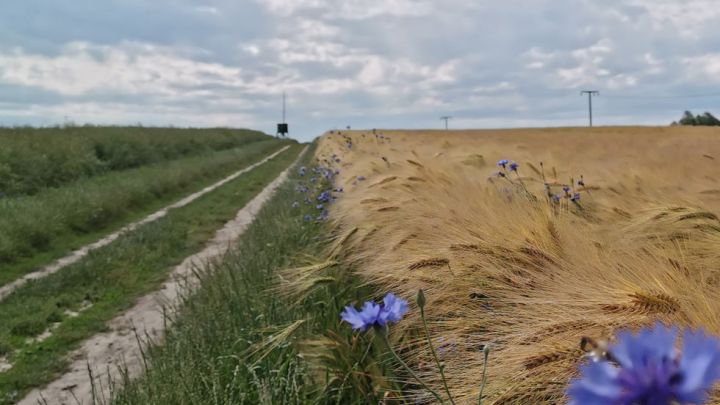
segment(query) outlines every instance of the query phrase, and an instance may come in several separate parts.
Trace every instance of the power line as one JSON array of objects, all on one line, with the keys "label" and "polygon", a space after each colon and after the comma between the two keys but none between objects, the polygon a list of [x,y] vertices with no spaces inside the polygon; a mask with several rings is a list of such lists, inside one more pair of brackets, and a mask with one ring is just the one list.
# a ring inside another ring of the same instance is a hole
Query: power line
[{"label": "power line", "polygon": [[689,98],[699,98],[716,97],[720,97],[720,93],[706,93],[704,94],[697,94],[675,95],[621,95],[605,94],[604,98],[605,97],[609,98],[630,99],[658,99]]}]

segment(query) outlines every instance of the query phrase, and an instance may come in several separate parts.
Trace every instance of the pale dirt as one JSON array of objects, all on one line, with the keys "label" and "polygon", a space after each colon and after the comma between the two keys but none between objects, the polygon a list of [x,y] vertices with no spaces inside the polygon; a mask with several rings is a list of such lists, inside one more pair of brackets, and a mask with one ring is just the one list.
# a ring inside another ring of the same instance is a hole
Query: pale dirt
[{"label": "pale dirt", "polygon": [[69,355],[73,362],[68,372],[41,390],[35,389],[18,404],[23,405],[35,405],[39,403],[54,405],[93,404],[93,384],[90,379],[88,367],[92,372],[97,398],[109,398],[108,381],[121,381],[121,374],[118,368],[126,368],[131,378],[139,375],[144,370],[138,335],[142,341],[143,348],[147,346],[147,336],[156,343],[162,339],[166,325],[165,313],[168,308],[175,308],[184,294],[197,285],[198,281],[194,275],[211,263],[221,259],[250,224],[266,201],[268,201],[287,177],[289,171],[307,151],[306,147],[294,162],[237,213],[235,218],[224,225],[208,243],[202,251],[187,258],[171,272],[169,279],[163,285],[160,290],[142,297],[131,309],[111,320],[108,324],[108,332],[98,334],[85,341],[80,348]]},{"label": "pale dirt", "polygon": [[172,209],[183,207],[212,191],[263,164],[289,148],[289,145],[270,155],[258,162],[238,171],[218,182],[213,184],[170,205],[150,215],[139,221],[132,223],[109,235],[91,244],[85,246],[54,262],[35,272],[29,273],[18,279],[1,287],[0,288],[0,301],[29,281],[43,278],[55,273],[68,266],[77,262],[86,256],[92,251],[108,245],[124,234],[132,231],[143,225],[153,222],[165,216]]}]

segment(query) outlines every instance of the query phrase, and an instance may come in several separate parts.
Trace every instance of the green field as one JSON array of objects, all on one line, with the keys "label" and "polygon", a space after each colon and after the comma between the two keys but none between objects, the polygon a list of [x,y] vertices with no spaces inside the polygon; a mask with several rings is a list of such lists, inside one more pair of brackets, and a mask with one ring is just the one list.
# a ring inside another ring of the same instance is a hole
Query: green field
[{"label": "green field", "polygon": [[203,187],[253,163],[282,148],[287,143],[266,137],[262,140],[250,143],[241,147],[202,154],[121,171],[114,171],[75,181],[58,188],[47,188],[33,195],[0,199],[0,258],[0,286],[80,246],[98,239],[103,235]]},{"label": "green field", "polygon": [[[68,363],[66,355],[82,341],[105,328],[105,322],[133,304],[137,298],[156,289],[173,266],[200,249],[221,225],[235,216],[236,212],[293,161],[303,147],[297,144],[290,144],[291,148],[264,164],[184,207],[173,210],[165,217],[122,237],[108,246],[94,251],[81,261],[43,279],[23,286],[5,300],[0,302],[0,355],[5,354],[13,367],[0,375],[0,403],[13,403],[30,389],[48,382],[64,371]],[[52,335],[41,342],[28,341],[52,327]],[[78,316],[67,316],[72,312],[79,312]],[[266,153],[257,153],[251,156],[262,156]]]},{"label": "green field", "polygon": [[48,128],[0,128],[0,195],[5,196],[29,195],[50,187],[57,187],[76,180],[114,171],[120,171],[160,162],[240,147],[247,144],[268,139],[266,135],[258,131],[221,129],[184,129],[129,127],[87,127]]}]

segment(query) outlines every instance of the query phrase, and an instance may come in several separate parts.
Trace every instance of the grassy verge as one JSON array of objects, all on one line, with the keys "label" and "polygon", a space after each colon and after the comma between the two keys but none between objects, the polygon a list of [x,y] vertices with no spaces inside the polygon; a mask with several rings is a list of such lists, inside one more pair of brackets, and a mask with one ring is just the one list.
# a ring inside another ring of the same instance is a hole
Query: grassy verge
[{"label": "grassy verge", "polygon": [[[344,305],[369,297],[372,290],[362,286],[336,258],[324,259],[330,243],[326,226],[302,219],[306,214],[317,215],[315,204],[301,204],[299,208],[291,208],[293,201],[302,201],[304,196],[294,190],[300,178],[295,177],[294,181],[288,182],[264,208],[241,238],[234,253],[211,272],[197,292],[189,297],[176,317],[163,345],[152,348],[148,354],[149,367],[143,377],[135,381],[125,381],[125,389],[115,394],[114,404],[355,404],[378,403],[385,393],[397,392],[386,376],[391,374],[383,351],[371,342],[371,336],[354,334],[338,318]],[[279,288],[277,283],[281,275],[296,278],[292,288]],[[279,270],[294,267],[290,272]]]},{"label": "grassy verge", "polygon": [[[199,250],[221,225],[233,217],[239,209],[295,159],[302,146],[296,144],[281,155],[185,207],[173,210],[165,217],[121,238],[112,244],[93,252],[80,262],[46,278],[22,287],[0,304],[0,353],[6,352],[14,366],[8,371],[0,374],[0,404],[12,403],[30,389],[51,381],[68,366],[65,356],[83,340],[105,328],[105,322],[134,303],[137,298],[155,289],[166,278],[168,270],[188,256]],[[60,322],[48,339],[38,343],[29,342],[27,339],[38,335],[56,322]],[[68,316],[68,311],[81,312],[77,317]]]},{"label": "grassy verge", "polygon": [[0,196],[13,196],[34,194],[46,188],[61,186],[70,182],[115,170],[123,170],[174,159],[200,155],[217,151],[236,148],[250,143],[269,139],[270,137],[257,131],[228,129],[187,129],[167,128],[70,126],[62,128],[0,128]]},{"label": "grassy verge", "polygon": [[237,149],[218,152],[204,156],[182,159],[120,172],[115,172],[76,182],[58,189],[49,189],[33,196],[0,200],[0,265],[0,285],[4,284],[106,234],[148,214],[191,192],[202,188],[240,169],[258,161],[288,143],[271,140],[253,143]]}]

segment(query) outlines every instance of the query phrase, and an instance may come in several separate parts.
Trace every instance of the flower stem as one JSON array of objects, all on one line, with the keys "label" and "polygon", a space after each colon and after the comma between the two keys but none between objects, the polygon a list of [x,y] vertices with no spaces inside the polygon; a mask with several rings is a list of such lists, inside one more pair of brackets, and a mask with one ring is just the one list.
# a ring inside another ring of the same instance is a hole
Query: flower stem
[{"label": "flower stem", "polygon": [[423,322],[424,331],[433,357],[438,367],[445,390],[450,400],[451,404],[455,405],[454,400],[447,384],[447,381],[444,372],[444,365],[440,361],[435,350],[431,340],[427,324],[423,307],[420,307],[421,314],[421,318]]},{"label": "flower stem", "polygon": [[482,376],[482,380],[478,401],[478,405],[482,405],[482,399],[483,393],[487,380],[487,368],[489,353],[488,347],[486,345],[483,350],[484,354],[484,363]]},{"label": "flower stem", "polygon": [[392,355],[400,364],[420,385],[434,396],[441,404],[445,404],[445,401],[440,397],[438,393],[429,387],[400,357],[394,350],[390,344],[388,338],[388,329],[386,325],[379,334],[382,340]]}]

